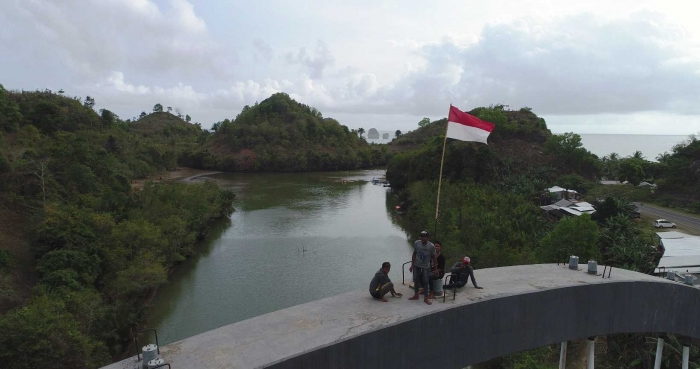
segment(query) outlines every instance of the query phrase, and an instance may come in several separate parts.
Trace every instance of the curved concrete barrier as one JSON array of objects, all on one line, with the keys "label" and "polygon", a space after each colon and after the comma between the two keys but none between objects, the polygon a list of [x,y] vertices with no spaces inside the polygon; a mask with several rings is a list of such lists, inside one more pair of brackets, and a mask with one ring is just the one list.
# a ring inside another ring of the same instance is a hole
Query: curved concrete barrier
[{"label": "curved concrete barrier", "polygon": [[[700,303],[700,289],[648,275],[617,269],[613,270],[610,280],[560,266],[546,264],[485,269],[474,272],[484,291],[466,287],[454,301],[436,302],[429,306],[420,301],[406,301],[411,291],[399,284],[399,291],[405,295],[385,303],[374,301],[366,291],[357,291],[285,309],[219,328],[163,347],[160,355],[175,368],[394,368],[420,367],[459,368],[516,352],[579,338],[620,333],[647,332],[671,333],[700,338],[700,319],[696,311]],[[136,368],[139,364],[134,357],[105,368]]]}]

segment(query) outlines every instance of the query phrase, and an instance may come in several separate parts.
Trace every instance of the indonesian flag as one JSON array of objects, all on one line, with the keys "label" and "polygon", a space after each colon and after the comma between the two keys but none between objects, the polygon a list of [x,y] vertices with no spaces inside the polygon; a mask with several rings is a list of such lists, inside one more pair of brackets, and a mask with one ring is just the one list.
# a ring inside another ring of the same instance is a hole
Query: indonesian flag
[{"label": "indonesian flag", "polygon": [[457,108],[451,105],[448,120],[448,124],[446,137],[464,141],[468,141],[481,142],[487,144],[487,138],[494,128],[494,124],[480,119],[474,116],[461,111]]}]

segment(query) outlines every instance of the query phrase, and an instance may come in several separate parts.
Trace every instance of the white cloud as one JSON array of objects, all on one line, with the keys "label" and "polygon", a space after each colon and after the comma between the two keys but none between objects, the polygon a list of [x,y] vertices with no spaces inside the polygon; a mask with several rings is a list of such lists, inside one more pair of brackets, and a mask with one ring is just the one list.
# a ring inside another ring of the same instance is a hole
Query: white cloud
[{"label": "white cloud", "polygon": [[161,9],[152,0],[95,0],[89,1],[65,0],[60,2],[45,0],[10,0],[4,10],[6,14],[5,30],[16,35],[24,35],[38,56],[55,62],[57,58],[81,78],[87,80],[98,78],[106,72],[128,68],[135,68],[145,72],[159,72],[173,70],[179,73],[191,73],[203,69],[217,70],[222,60],[232,58],[209,36],[205,21],[196,15],[192,4],[185,0],[170,0],[167,8]]},{"label": "white cloud", "polygon": [[264,62],[269,63],[272,59],[274,55],[271,46],[260,38],[256,38],[253,40],[254,54],[254,60],[257,62]]},{"label": "white cloud", "polygon": [[[280,0],[252,3],[241,8],[236,2],[206,2],[198,0],[5,0],[0,15],[0,70],[17,71],[0,77],[7,88],[63,88],[70,94],[92,95],[100,105],[127,117],[157,103],[179,107],[204,124],[235,116],[244,105],[263,100],[274,92],[286,92],[295,99],[323,110],[324,115],[344,117],[342,123],[356,127],[369,121],[406,122],[407,126],[386,129],[412,129],[421,117],[442,118],[450,102],[465,109],[497,103],[507,104],[514,108],[529,106],[556,125],[618,131],[642,122],[649,128],[655,117],[680,131],[700,115],[700,28],[685,9],[695,3],[670,0],[668,6],[654,0],[632,0],[553,3],[541,0],[518,3],[496,0],[481,8],[465,7],[462,0],[427,3],[414,0],[350,3],[333,0],[319,4],[306,0],[292,4]],[[297,47],[316,43],[314,48]]]},{"label": "white cloud", "polygon": [[298,53],[287,53],[285,57],[287,62],[290,64],[299,64],[306,68],[311,77],[315,79],[322,78],[324,70],[334,64],[335,59],[325,43],[319,39],[317,42],[316,49],[313,56],[309,55],[304,47],[299,48]]}]

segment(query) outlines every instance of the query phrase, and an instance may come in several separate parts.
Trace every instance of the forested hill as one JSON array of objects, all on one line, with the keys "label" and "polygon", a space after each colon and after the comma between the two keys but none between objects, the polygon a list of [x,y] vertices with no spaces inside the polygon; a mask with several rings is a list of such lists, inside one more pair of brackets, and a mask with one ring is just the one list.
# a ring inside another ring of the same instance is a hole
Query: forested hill
[{"label": "forested hill", "polygon": [[[504,109],[500,104],[495,106],[477,108],[468,113],[495,124],[495,128],[490,136],[488,145],[448,140],[446,151],[443,178],[447,180],[460,180],[467,179],[481,183],[500,184],[524,193],[535,193],[558,177],[574,175],[592,180],[597,173],[597,158],[581,146],[580,138],[571,134],[560,136],[552,135],[547,127],[544,119],[539,117],[528,108],[513,111]],[[446,119],[442,119],[405,134],[388,144],[391,152],[399,152],[388,164],[387,177],[391,184],[400,187],[406,186],[411,182],[424,179],[429,180],[438,178],[442,148],[446,127]],[[573,181],[570,177],[564,181]]]},{"label": "forested hill", "polygon": [[322,170],[346,170],[386,164],[387,158],[385,146],[371,145],[355,133],[331,118],[323,118],[321,112],[316,109],[297,102],[284,93],[278,93],[251,107],[247,105],[235,119],[215,123],[213,127],[215,131],[214,137],[200,150],[184,160],[187,165],[196,167],[229,171],[299,171]]},{"label": "forested hill", "polygon": [[94,111],[92,98],[69,98],[50,91],[10,92],[0,86],[0,333],[0,366],[10,368],[95,368],[110,362],[112,357],[121,353],[129,342],[132,332],[139,328],[146,310],[144,302],[154,289],[166,281],[169,269],[194,253],[197,240],[206,236],[212,220],[228,217],[232,210],[233,194],[210,182],[190,185],[174,183],[148,183],[139,192],[132,189],[131,180],[176,167],[179,155],[198,146],[197,140],[206,139],[206,131],[158,109],[150,115],[143,113],[140,122],[122,121],[109,110]]}]

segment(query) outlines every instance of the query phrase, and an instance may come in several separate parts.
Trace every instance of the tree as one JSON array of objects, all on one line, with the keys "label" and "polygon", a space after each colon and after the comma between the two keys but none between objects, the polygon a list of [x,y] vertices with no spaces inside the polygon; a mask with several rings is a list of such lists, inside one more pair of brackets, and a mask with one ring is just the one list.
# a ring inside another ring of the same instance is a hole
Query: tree
[{"label": "tree", "polygon": [[361,139],[363,136],[363,135],[365,132],[364,128],[359,128],[357,131]]},{"label": "tree", "polygon": [[28,173],[35,177],[39,180],[42,192],[43,202],[44,208],[46,205],[46,182],[48,178],[49,172],[49,165],[50,159],[48,158],[38,160],[31,160],[31,166]]},{"label": "tree", "polygon": [[163,112],[163,106],[159,103],[158,103],[154,105],[153,112]]},{"label": "tree", "polygon": [[400,130],[396,130],[395,135],[396,138],[398,138],[402,136],[402,132]]},{"label": "tree", "polygon": [[139,116],[139,119],[142,119],[146,117],[147,115],[143,110]]},{"label": "tree", "polygon": [[642,152],[638,150],[633,153],[632,158],[642,160],[646,159],[645,158]]},{"label": "tree", "polygon": [[167,111],[168,113],[172,113],[172,107],[167,107]]},{"label": "tree", "polygon": [[110,135],[109,136],[105,147],[107,151],[115,153],[119,152],[119,146],[114,136]]},{"label": "tree", "polygon": [[619,175],[621,180],[626,180],[636,186],[641,182],[645,175],[642,167],[639,162],[641,160],[631,158],[621,160],[620,164],[620,168]]},{"label": "tree", "polygon": [[27,306],[10,312],[6,315],[0,318],[0,329],[3,333],[0,337],[0,362],[7,364],[7,368],[95,368],[109,363],[109,354],[104,344],[96,342],[80,332],[80,328],[78,323],[71,314],[67,312],[63,303],[51,299],[46,295],[42,295],[33,298]]},{"label": "tree", "polygon": [[667,153],[669,152],[665,152],[658,155],[657,154],[656,160],[661,163],[665,163],[671,158],[671,154]]},{"label": "tree", "polygon": [[178,117],[178,118],[183,119],[183,115],[181,109],[176,107],[175,110],[175,112]]},{"label": "tree", "polygon": [[116,119],[116,115],[112,112],[106,109],[100,109],[100,114],[104,124],[109,127],[111,127],[113,123],[114,123]]},{"label": "tree", "polygon": [[213,132],[217,132],[220,128],[222,124],[221,122],[217,122],[212,125],[211,129]]},{"label": "tree", "polygon": [[419,121],[418,126],[420,127],[424,127],[431,123],[430,119],[427,117],[426,117]]},{"label": "tree", "polygon": [[579,257],[580,262],[585,263],[589,260],[598,260],[600,255],[598,247],[599,233],[597,224],[591,218],[587,213],[580,216],[565,218],[560,221],[551,232],[544,237],[540,243],[540,252],[542,260],[553,262],[557,260],[564,261],[570,255],[575,255]]},{"label": "tree", "polygon": [[95,103],[95,102],[94,98],[90,97],[91,96],[86,96],[84,103],[84,106],[92,109],[94,107]]},{"label": "tree", "polygon": [[188,115],[185,116],[185,121],[189,123],[191,121],[191,117]]}]

